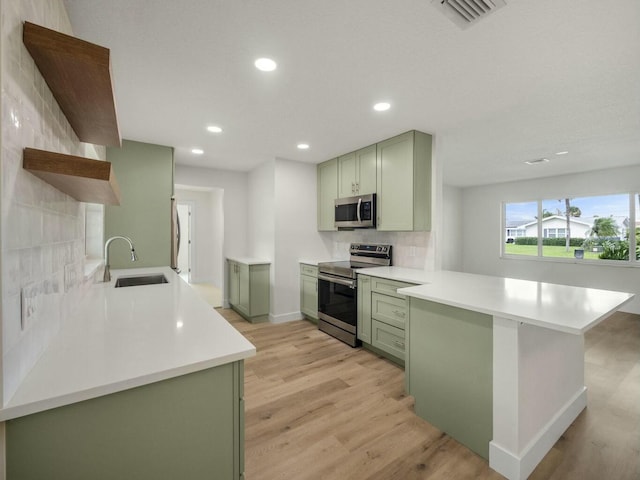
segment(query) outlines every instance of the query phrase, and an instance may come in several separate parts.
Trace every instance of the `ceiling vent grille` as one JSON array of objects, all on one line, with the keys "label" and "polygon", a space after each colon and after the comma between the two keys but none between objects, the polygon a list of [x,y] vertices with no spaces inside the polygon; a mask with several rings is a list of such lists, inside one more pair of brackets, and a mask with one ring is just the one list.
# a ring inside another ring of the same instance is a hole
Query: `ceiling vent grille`
[{"label": "ceiling vent grille", "polygon": [[491,13],[506,5],[506,0],[432,0],[433,5],[445,14],[451,20],[462,29],[467,28],[486,16]]}]

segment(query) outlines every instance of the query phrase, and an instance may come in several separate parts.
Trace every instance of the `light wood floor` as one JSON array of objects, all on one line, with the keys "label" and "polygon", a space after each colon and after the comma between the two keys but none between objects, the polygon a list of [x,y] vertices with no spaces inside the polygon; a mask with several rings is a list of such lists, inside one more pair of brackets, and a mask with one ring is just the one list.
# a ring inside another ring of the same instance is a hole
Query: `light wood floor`
[{"label": "light wood floor", "polygon": [[[404,394],[402,369],[364,349],[353,349],[317,330],[314,324],[304,320],[281,324],[249,324],[231,310],[217,310],[224,316],[257,347],[258,355],[245,362],[246,447],[246,480],[294,479],[379,480],[442,479],[499,479],[504,478],[490,469],[486,461],[413,414],[413,400]],[[640,316],[619,312],[586,334],[586,382],[588,389],[588,405],[532,474],[530,479],[569,480],[598,479],[637,480],[640,476]]]}]

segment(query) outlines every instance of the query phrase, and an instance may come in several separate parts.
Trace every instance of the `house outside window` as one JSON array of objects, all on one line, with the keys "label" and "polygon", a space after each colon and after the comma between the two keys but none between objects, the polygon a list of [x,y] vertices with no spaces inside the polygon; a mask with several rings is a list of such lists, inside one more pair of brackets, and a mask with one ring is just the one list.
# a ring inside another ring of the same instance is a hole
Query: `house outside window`
[{"label": "house outside window", "polygon": [[504,234],[502,251],[504,257],[524,256],[553,259],[564,258],[574,261],[593,260],[615,264],[623,261],[640,267],[640,194],[623,193],[610,195],[553,199],[516,203],[505,203],[503,210],[503,230]]}]

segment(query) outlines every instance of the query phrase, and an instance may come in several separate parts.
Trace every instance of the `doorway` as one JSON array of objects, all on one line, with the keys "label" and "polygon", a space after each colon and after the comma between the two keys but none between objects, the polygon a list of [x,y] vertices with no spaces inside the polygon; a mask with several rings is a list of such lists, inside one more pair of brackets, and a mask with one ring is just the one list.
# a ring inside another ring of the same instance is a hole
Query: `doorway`
[{"label": "doorway", "polygon": [[[181,233],[181,246],[178,258],[178,266],[182,270],[181,277],[209,303],[216,308],[222,306],[222,293],[224,288],[225,270],[225,262],[223,253],[224,237],[224,214],[223,207],[224,193],[223,189],[180,185],[174,186],[178,213],[182,224],[187,224]],[[184,214],[185,208],[189,212]],[[186,257],[181,259],[182,254]]]}]

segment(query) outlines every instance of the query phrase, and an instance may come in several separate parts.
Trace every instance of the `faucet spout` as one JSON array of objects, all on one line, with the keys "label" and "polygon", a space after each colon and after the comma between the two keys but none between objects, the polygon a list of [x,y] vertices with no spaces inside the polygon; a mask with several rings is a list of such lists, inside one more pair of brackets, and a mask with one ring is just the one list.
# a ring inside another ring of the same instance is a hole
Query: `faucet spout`
[{"label": "faucet spout", "polygon": [[106,241],[104,250],[105,266],[103,280],[103,282],[109,282],[111,279],[110,271],[109,252],[109,246],[114,240],[119,239],[126,241],[129,245],[131,252],[131,262],[137,261],[138,258],[134,247],[132,242],[130,238],[125,236],[113,236]]}]

